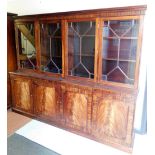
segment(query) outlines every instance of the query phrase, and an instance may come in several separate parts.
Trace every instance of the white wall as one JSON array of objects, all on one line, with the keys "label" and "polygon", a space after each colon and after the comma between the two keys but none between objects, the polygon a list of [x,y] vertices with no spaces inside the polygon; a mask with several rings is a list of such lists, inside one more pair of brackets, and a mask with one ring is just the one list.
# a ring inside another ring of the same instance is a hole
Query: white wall
[{"label": "white wall", "polygon": [[147,3],[146,0],[7,0],[7,11],[9,12],[16,13],[19,15],[38,14],[43,13],[62,12],[66,11],[83,10],[87,9],[104,8],[113,7],[128,6],[145,4]]},{"label": "white wall", "polygon": [[0,148],[2,148],[1,153],[2,154],[4,155],[7,154],[7,146],[5,145],[7,142],[7,136],[6,138],[7,132],[7,117],[6,113],[7,115],[6,109],[7,111],[7,62],[6,64],[7,58],[7,36],[6,38],[7,30],[7,24],[6,26],[7,21],[6,6],[6,2],[1,1],[0,8],[0,48],[2,52],[1,51],[0,62],[0,71],[1,75],[0,86],[1,106],[0,111],[0,120],[1,124],[0,133]]},{"label": "white wall", "polygon": [[[126,6],[141,5],[148,4],[148,1],[144,0],[84,0],[52,0],[8,0],[7,7],[7,12],[17,13],[19,15],[42,14],[40,13],[44,13],[61,12],[68,11],[80,10],[95,9],[102,8],[117,7]],[[143,51],[141,67],[140,82],[140,92],[137,100],[137,104],[135,122],[135,127],[138,131],[139,130],[141,126],[141,122],[143,106],[143,102],[144,88],[145,77],[146,71],[145,73],[146,67],[146,58],[147,54],[145,50],[147,49],[148,44],[148,40],[144,39],[145,47]],[[145,34],[147,37],[148,29],[150,29],[146,26],[148,21],[147,19],[144,25],[145,29],[144,37],[145,39]],[[146,15],[145,19],[149,18],[147,14]]]}]

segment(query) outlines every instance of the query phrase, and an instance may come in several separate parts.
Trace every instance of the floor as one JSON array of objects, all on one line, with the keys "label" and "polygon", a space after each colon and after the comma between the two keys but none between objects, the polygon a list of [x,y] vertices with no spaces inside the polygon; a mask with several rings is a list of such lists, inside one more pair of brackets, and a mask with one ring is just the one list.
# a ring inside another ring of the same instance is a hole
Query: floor
[{"label": "floor", "polygon": [[[24,116],[9,111],[8,114],[8,135],[12,134],[14,132],[27,138],[45,147],[55,151],[63,155],[83,155],[87,154],[92,155],[102,155],[106,153],[108,155],[129,155],[129,154],[119,150],[106,145],[101,144],[91,140],[74,134],[58,128],[39,121],[33,120]],[[147,146],[146,142],[147,136],[145,135],[135,135],[135,142],[133,151],[132,155],[147,154]]]},{"label": "floor", "polygon": [[39,144],[32,141],[20,135],[15,133],[15,134],[12,135],[8,137],[7,142],[7,155],[61,155],[59,154],[54,151],[40,145]]},{"label": "floor", "polygon": [[7,135],[9,136],[13,134],[15,132],[20,128],[24,126],[26,124],[32,120],[32,119],[16,113],[11,111],[12,110],[8,110],[7,113]]}]

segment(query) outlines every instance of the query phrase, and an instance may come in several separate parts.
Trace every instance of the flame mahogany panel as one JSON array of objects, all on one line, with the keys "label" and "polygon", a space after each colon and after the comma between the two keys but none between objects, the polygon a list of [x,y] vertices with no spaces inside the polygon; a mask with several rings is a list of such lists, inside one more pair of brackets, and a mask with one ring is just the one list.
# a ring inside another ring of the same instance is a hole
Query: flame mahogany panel
[{"label": "flame mahogany panel", "polygon": [[13,103],[13,107],[29,113],[33,113],[33,107],[31,91],[31,87],[32,83],[30,79],[24,78],[13,78],[15,79],[11,79],[12,85],[12,91]]},{"label": "flame mahogany panel", "polygon": [[82,131],[87,132],[89,132],[90,128],[91,114],[92,93],[92,89],[87,87],[77,86],[79,85],[74,85],[66,83],[61,85],[62,91],[62,98],[64,106],[64,115],[66,126]]},{"label": "flame mahogany panel", "polygon": [[53,121],[57,121],[61,116],[60,112],[62,108],[61,105],[60,85],[56,82],[52,81],[49,82],[44,80],[37,80],[35,79],[33,83],[34,87],[33,86],[34,92],[34,101],[35,99],[34,106],[34,111],[35,115],[36,115],[41,118],[47,119]]},{"label": "flame mahogany panel", "polygon": [[134,114],[134,96],[129,94],[112,91],[106,90],[94,89],[93,96],[93,102],[92,123],[92,135],[98,139],[102,141],[110,142],[115,143],[123,143],[130,146],[132,145],[133,132],[132,134],[133,128],[133,124],[130,122],[133,122]]}]

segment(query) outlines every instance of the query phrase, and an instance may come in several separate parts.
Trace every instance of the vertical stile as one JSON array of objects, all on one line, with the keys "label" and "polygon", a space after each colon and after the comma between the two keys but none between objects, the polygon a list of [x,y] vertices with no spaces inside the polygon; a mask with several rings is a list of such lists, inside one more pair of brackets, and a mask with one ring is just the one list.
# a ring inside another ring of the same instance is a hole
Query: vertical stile
[{"label": "vertical stile", "polygon": [[40,67],[41,63],[41,57],[40,42],[40,25],[38,20],[35,20],[35,24],[34,22],[35,28],[35,43],[36,53],[37,67],[36,65],[38,71],[39,70],[40,70],[41,65]]},{"label": "vertical stile", "polygon": [[99,45],[98,47],[99,43],[99,32],[98,34],[99,30],[99,18],[96,18],[96,23],[95,38],[95,50],[94,65],[94,81],[96,82],[98,79],[98,73],[97,75],[98,69],[98,61],[99,47],[98,49]]},{"label": "vertical stile", "polygon": [[138,36],[137,50],[136,54],[137,52],[136,59],[135,74],[135,81],[134,86],[137,90],[138,84],[139,72],[140,60],[141,54],[142,40],[143,26],[143,18],[145,17],[141,16],[140,17],[139,21],[140,21],[139,29]]},{"label": "vertical stile", "polygon": [[67,49],[67,24],[66,20],[62,20],[61,24],[62,22],[62,75],[63,79],[67,74],[68,72],[68,68],[67,65],[68,67],[67,63],[68,65],[67,61],[68,63]]},{"label": "vertical stile", "polygon": [[19,49],[19,44],[20,46],[19,41],[19,31],[17,27],[17,24],[15,24],[15,36],[16,48],[17,62],[18,69],[20,69],[20,65],[19,52],[20,54]]}]

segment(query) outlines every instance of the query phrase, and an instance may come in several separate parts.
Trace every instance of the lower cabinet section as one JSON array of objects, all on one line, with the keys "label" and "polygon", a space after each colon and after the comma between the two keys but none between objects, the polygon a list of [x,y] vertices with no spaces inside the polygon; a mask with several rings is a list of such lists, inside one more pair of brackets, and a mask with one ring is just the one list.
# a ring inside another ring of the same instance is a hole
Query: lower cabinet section
[{"label": "lower cabinet section", "polygon": [[95,88],[91,86],[80,85],[76,84],[66,81],[48,80],[44,80],[40,78],[24,76],[17,75],[11,74],[12,95],[13,99],[13,109],[18,111],[18,110],[24,114],[28,113],[32,115],[36,118],[49,123],[68,130],[73,132],[79,134],[103,143],[109,144],[123,150],[128,151],[132,148],[133,136],[133,125],[135,105],[135,98],[133,94],[118,91],[110,89]]}]

